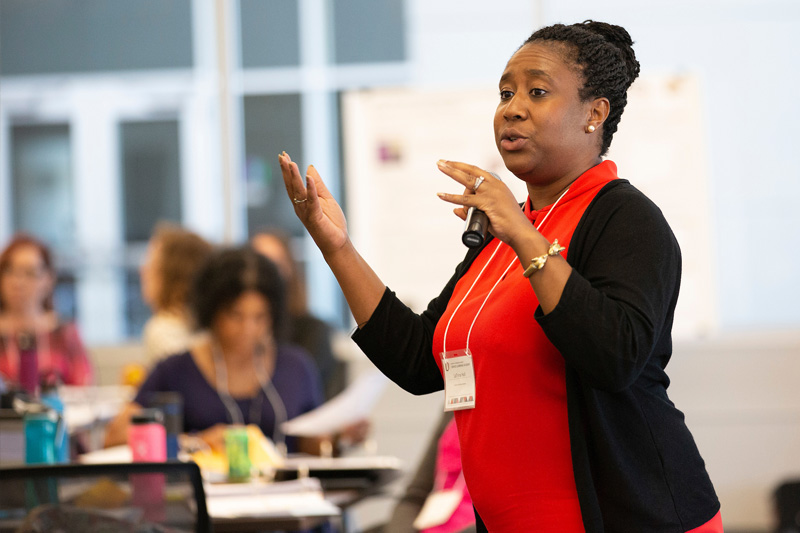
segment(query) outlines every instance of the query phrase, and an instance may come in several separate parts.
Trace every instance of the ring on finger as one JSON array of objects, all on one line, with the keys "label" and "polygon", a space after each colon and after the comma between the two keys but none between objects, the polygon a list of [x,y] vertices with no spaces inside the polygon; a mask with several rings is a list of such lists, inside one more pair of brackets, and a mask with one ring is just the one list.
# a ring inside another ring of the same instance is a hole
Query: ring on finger
[{"label": "ring on finger", "polygon": [[478,192],[477,191],[479,187],[485,180],[486,179],[482,176],[478,176],[476,179],[474,184],[472,188],[474,192]]},{"label": "ring on finger", "polygon": [[295,205],[303,203],[307,201],[307,198],[302,199],[294,198],[292,200]]}]

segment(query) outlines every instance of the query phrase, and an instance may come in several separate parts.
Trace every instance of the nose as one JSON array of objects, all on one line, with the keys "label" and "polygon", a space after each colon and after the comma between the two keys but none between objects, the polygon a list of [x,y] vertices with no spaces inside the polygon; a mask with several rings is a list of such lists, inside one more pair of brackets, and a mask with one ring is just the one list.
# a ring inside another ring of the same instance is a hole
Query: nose
[{"label": "nose", "polygon": [[503,113],[504,118],[509,121],[514,120],[523,120],[527,118],[527,110],[524,104],[524,95],[515,94],[507,103]]}]

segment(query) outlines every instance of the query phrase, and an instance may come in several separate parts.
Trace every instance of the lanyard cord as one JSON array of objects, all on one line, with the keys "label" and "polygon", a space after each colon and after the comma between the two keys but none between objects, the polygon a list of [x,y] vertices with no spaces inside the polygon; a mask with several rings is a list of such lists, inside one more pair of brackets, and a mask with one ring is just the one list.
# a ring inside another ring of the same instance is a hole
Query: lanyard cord
[{"label": "lanyard cord", "polygon": [[481,270],[471,286],[461,301],[456,308],[448,321],[445,331],[444,335],[443,344],[443,352],[447,353],[446,346],[447,337],[450,325],[455,315],[459,309],[471,292],[475,286],[485,270],[491,262],[497,252],[502,244],[502,241],[497,240],[499,241],[497,246],[492,254],[489,259]]},{"label": "lanyard cord", "polygon": [[[455,315],[470,293],[485,270],[492,261],[503,242],[501,240],[485,265],[462,300],[456,308],[450,318],[446,327],[443,344],[443,352],[446,352],[446,340],[448,331],[451,323]],[[486,304],[489,298],[502,279],[504,278],[509,270],[517,260],[516,256],[506,268],[503,273],[497,280],[487,295],[475,316],[468,331],[466,342],[466,351],[469,352],[469,341],[473,329],[478,317]],[[567,187],[554,203],[537,226],[535,230],[539,231],[552,212],[553,212],[560,201],[569,191],[569,187]]]},{"label": "lanyard cord", "polygon": [[[288,420],[288,416],[285,404],[279,394],[272,381],[267,375],[265,364],[263,357],[256,357],[257,366],[256,372],[260,388],[273,410],[275,417],[275,421],[272,438],[273,442],[285,453],[285,435],[280,428],[282,424]],[[212,345],[212,351],[214,362],[217,382],[216,391],[227,410],[233,424],[244,425],[244,418],[241,410],[233,397],[229,394],[226,366],[220,352],[218,344],[214,341]],[[256,395],[251,404],[249,416],[249,422],[260,426],[262,406],[262,400],[260,395]],[[259,411],[253,413],[257,402]]]},{"label": "lanyard cord", "polygon": [[231,419],[231,423],[235,425],[244,425],[244,419],[242,411],[231,395],[229,394],[227,368],[216,342],[213,342],[213,346],[212,350],[216,376],[216,390],[218,395],[225,406]]}]

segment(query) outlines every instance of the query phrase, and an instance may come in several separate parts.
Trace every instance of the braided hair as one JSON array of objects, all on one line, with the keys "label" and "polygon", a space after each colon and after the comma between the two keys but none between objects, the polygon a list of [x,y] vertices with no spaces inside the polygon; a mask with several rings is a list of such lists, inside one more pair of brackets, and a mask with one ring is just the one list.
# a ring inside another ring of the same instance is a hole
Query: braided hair
[{"label": "braided hair", "polygon": [[557,24],[539,29],[530,36],[522,46],[535,42],[546,41],[565,44],[563,48],[567,63],[574,63],[584,78],[584,86],[578,91],[581,101],[602,97],[607,98],[610,104],[609,114],[603,125],[603,134],[600,155],[605,155],[610,145],[627,101],[627,90],[639,74],[640,67],[632,48],[633,42],[628,32],[623,27],[605,23],[588,20],[583,22],[569,25]]}]

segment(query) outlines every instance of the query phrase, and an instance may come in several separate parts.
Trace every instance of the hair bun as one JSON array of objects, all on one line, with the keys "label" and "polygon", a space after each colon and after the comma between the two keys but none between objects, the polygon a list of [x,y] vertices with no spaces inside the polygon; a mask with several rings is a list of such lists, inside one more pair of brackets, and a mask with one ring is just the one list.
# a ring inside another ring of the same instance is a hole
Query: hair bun
[{"label": "hair bun", "polygon": [[633,41],[627,30],[620,26],[607,23],[590,20],[585,20],[581,26],[586,30],[604,37],[607,41],[615,46],[621,53],[626,65],[629,79],[628,83],[629,85],[638,77],[640,70],[640,65],[636,58],[634,51],[632,47]]}]

